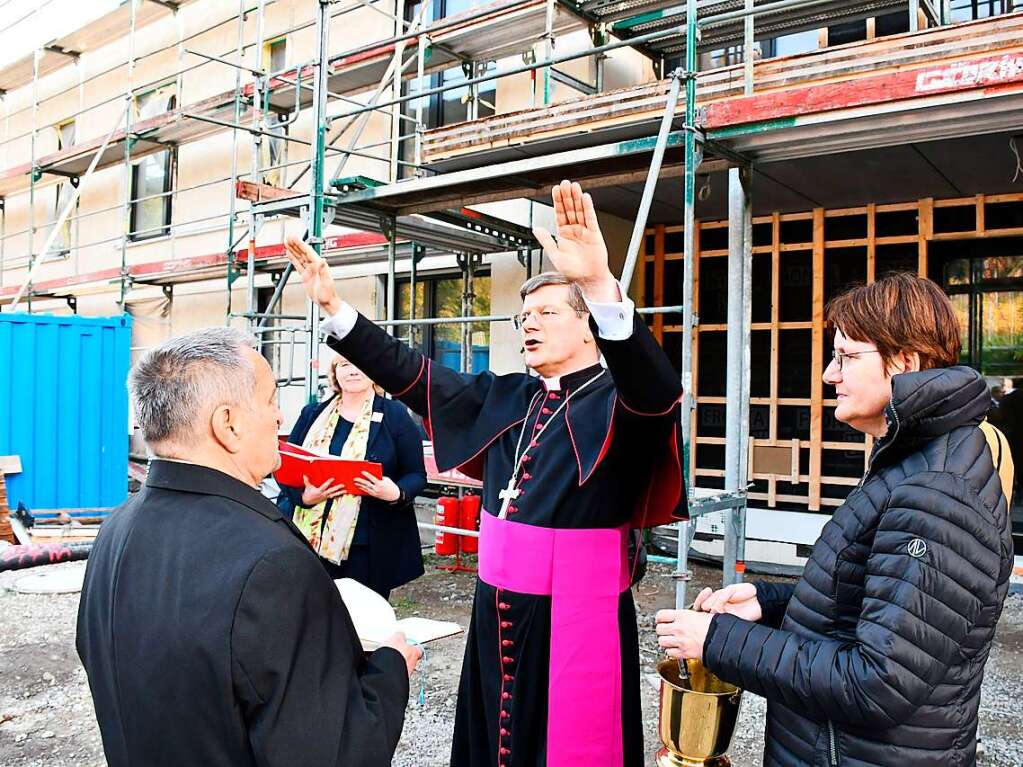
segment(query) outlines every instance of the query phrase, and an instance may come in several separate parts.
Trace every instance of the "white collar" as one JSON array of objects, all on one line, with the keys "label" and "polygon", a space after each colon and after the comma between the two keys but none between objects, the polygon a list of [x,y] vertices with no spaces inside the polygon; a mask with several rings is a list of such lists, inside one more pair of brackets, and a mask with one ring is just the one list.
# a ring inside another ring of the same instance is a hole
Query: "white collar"
[{"label": "white collar", "polygon": [[542,380],[547,390],[560,390],[561,387],[560,382],[561,376],[549,377],[551,378],[543,377],[542,376]]}]

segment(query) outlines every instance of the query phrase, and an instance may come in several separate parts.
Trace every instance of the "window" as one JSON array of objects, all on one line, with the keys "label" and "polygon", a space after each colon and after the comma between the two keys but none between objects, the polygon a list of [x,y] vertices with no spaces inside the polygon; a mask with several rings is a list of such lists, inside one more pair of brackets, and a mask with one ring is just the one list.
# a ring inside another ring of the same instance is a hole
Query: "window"
[{"label": "window", "polygon": [[[169,234],[172,211],[172,190],[176,154],[173,149],[166,149],[143,158],[132,166],[131,193],[131,209],[129,239],[140,240]],[[176,101],[173,82],[138,95],[135,99],[135,122],[145,121],[175,109]]]},{"label": "window", "polygon": [[[278,124],[286,119],[275,113],[268,117],[267,130],[275,137],[265,137],[262,146],[260,162],[262,166],[262,181],[273,186],[283,186],[285,169],[280,166],[286,163],[286,150],[287,142],[284,137],[287,133],[287,126]],[[264,47],[263,64],[264,70],[274,74],[284,70],[287,65],[287,41],[285,37],[268,42]]]},{"label": "window", "polygon": [[[1013,12],[1013,6],[1014,0],[951,0],[951,22],[962,22],[985,18]],[[1014,4],[1019,5],[1018,0]]]},{"label": "window", "polygon": [[[416,348],[431,359],[454,369],[460,369],[463,350],[462,340],[464,326],[460,324],[415,326],[398,331]],[[416,317],[463,317],[462,276],[428,278],[416,281]],[[471,323],[472,372],[477,373],[487,370],[489,366],[490,328],[488,322]],[[474,279],[474,298],[472,304],[472,315],[490,315],[490,276],[477,274]],[[396,316],[400,319],[410,319],[409,305],[410,281],[398,282]]]},{"label": "window", "polygon": [[[72,241],[72,216],[76,213],[73,209],[56,234],[46,255],[47,258],[60,258],[65,256],[70,252]],[[52,226],[56,226],[57,220],[74,195],[74,189],[69,179],[61,182],[55,187],[54,205]],[[56,134],[58,151],[67,149],[75,145],[75,120],[69,120],[54,127]]]},{"label": "window", "polygon": [[[422,107],[423,124],[428,129],[495,115],[496,80],[492,80],[478,85],[451,89],[445,92],[428,96]],[[477,77],[497,71],[495,61],[467,64],[450,68],[441,72],[425,76],[423,80],[423,89],[433,89],[443,85],[456,84],[472,77]],[[467,0],[435,0],[432,4],[432,18],[423,19],[424,26],[431,22],[469,10],[472,4]],[[410,137],[401,141],[399,160],[405,162],[414,162],[414,138]],[[411,22],[418,15],[422,0],[406,3],[406,21]],[[402,114],[414,119],[417,112],[417,101],[407,101],[402,106]],[[418,78],[414,77],[403,86],[403,95],[414,95],[418,88]],[[406,135],[413,133],[413,123],[403,119],[401,134]],[[414,169],[404,164],[402,174],[407,177],[413,174]]]},{"label": "window", "polygon": [[1008,249],[1005,255],[983,255],[970,258],[951,258],[945,262],[942,271],[944,287],[949,294],[960,323],[963,342],[961,362],[977,368],[982,374],[992,376],[1017,376],[1023,367],[1023,257]]}]

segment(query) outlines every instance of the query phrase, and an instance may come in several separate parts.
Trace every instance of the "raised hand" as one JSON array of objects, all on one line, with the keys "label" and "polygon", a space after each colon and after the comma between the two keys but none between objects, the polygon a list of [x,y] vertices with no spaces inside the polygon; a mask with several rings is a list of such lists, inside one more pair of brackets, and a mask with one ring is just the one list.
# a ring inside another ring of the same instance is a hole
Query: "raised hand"
[{"label": "raised hand", "polygon": [[617,284],[608,266],[608,253],[597,219],[591,196],[583,192],[580,184],[565,180],[551,190],[557,225],[557,240],[546,230],[537,226],[532,230],[537,239],[543,246],[557,270],[571,281],[578,285],[590,300],[611,302],[621,300]]},{"label": "raised hand", "polygon": [[306,243],[294,235],[289,235],[285,240],[286,255],[296,271],[301,277],[307,296],[318,304],[329,315],[334,315],[341,307],[341,301],[326,261],[320,256]]}]

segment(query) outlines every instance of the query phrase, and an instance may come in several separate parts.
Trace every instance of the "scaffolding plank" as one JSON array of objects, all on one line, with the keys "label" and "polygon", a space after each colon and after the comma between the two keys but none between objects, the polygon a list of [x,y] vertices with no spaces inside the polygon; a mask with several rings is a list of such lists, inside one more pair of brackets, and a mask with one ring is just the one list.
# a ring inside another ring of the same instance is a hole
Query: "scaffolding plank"
[{"label": "scaffolding plank", "polygon": [[[226,252],[138,263],[127,267],[127,275],[133,282],[161,285],[200,281],[206,279],[223,279],[229,263],[233,261],[237,268],[246,269],[247,249],[237,249],[230,260]],[[387,245],[387,239],[378,233],[366,232],[354,232],[346,234],[325,237],[324,252],[330,265],[359,262],[366,256],[376,260]],[[45,294],[51,297],[61,297],[67,295],[79,295],[89,289],[108,290],[121,280],[120,266],[36,282],[33,289],[34,295]],[[282,271],[288,263],[283,242],[258,247],[256,251],[256,266],[261,271]],[[0,288],[0,304],[10,303],[19,288],[19,284]]]},{"label": "scaffolding plank", "polygon": [[[479,14],[486,10],[486,5],[473,7],[462,13],[446,17],[424,27],[420,35],[429,40],[424,73],[432,74],[457,65],[462,61],[487,61],[529,52],[546,32],[546,0],[525,0],[520,4],[508,9],[505,2],[491,2],[495,12],[458,23],[458,17]],[[333,93],[349,96],[371,90],[379,84],[399,46],[403,46],[403,61],[415,60],[419,36],[398,44],[388,43],[355,54],[332,57],[329,63],[328,88]],[[554,33],[559,36],[585,28],[587,22],[564,5],[557,3],[554,21]],[[271,105],[278,109],[291,110],[295,103],[294,86],[278,79],[272,83]],[[300,74],[303,83],[312,83],[314,68],[308,67],[300,73],[292,71],[283,77],[293,81]],[[311,103],[312,91],[305,87],[298,100],[303,108]],[[414,65],[404,69],[403,79],[408,80],[418,75]],[[252,97],[251,83],[246,89],[246,95]]]},{"label": "scaffolding plank", "polygon": [[[453,210],[445,210],[435,219],[414,215],[395,215],[395,232],[399,238],[453,252],[503,252],[533,245],[532,237],[527,242],[522,228],[487,215],[474,212],[465,213],[462,205]],[[301,194],[291,190],[239,180],[236,187],[237,196],[263,208],[263,212],[275,215],[300,216],[302,208],[307,206],[308,194]],[[386,215],[365,206],[338,204],[332,223],[377,232],[382,232]],[[345,200],[341,198],[331,200],[336,204]]]},{"label": "scaffolding plank", "polygon": [[[812,123],[815,117],[855,111],[858,120],[893,104],[958,104],[969,91],[976,98],[994,97],[1023,81],[1023,13],[985,22],[915,33],[780,59],[756,62],[755,81],[761,92],[748,97],[742,95],[742,67],[729,67],[701,75],[698,87],[700,106],[707,108],[706,124],[713,137],[724,139],[740,137],[751,145],[771,131]],[[438,168],[465,167],[473,162],[486,163],[488,153],[545,142],[571,144],[586,140],[582,127],[595,142],[602,131],[633,131],[636,136],[650,132],[650,126],[662,115],[669,82],[660,81],[587,97],[427,131],[423,142],[424,160]],[[678,113],[684,112],[684,100],[679,100]]]},{"label": "scaffolding plank", "polygon": [[[90,0],[79,6],[88,8],[92,14],[84,20],[76,21],[73,28],[59,26],[65,20],[60,16],[44,20],[45,24],[56,23],[59,27],[49,30],[56,35],[44,44],[39,66],[40,78],[74,62],[73,57],[46,48],[56,48],[73,54],[86,52],[107,44],[125,34],[130,24],[130,4],[119,0]],[[0,63],[0,90],[9,91],[31,83],[33,76],[33,52],[26,55],[15,54],[16,58],[12,61]],[[135,24],[138,29],[168,17],[169,9],[154,3],[141,3],[137,6]],[[181,7],[197,0],[166,0],[170,4]]]},{"label": "scaffolding plank", "polygon": [[[777,37],[902,11],[908,14],[910,3],[906,0],[834,0],[803,8],[787,8],[756,16],[754,29],[755,39],[759,40]],[[631,2],[604,7],[607,11],[597,11],[596,15],[603,21],[618,19],[611,27],[614,34],[626,38],[670,28],[680,29],[679,33],[656,41],[646,46],[652,53],[667,56],[683,55],[685,50],[686,6],[676,2],[653,2],[638,6],[647,9],[637,16]],[[739,18],[721,23],[714,23],[702,29],[699,46],[700,50],[712,50],[743,43],[744,20]],[[698,4],[698,18],[709,20],[713,15],[744,10],[745,0],[720,1]],[[770,4],[775,0],[756,0],[754,7]],[[930,21],[936,25],[937,19],[932,16]]]}]

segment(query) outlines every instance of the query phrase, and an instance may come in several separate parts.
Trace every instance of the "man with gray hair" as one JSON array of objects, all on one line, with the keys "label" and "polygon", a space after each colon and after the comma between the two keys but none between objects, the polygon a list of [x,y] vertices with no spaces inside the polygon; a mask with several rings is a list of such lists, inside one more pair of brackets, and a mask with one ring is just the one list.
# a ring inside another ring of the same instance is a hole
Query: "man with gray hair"
[{"label": "man with gray hair", "polygon": [[146,354],[130,372],[129,387],[136,418],[153,458],[145,486],[104,523],[89,560],[78,616],[77,649],[89,678],[108,765],[167,765],[316,767],[389,765],[402,729],[410,676],[421,654],[399,635],[366,656],[338,591],[301,533],[256,488],[278,465],[277,434],[281,421],[274,376],[247,336],[230,328],[210,328],[171,340]]},{"label": "man with gray hair", "polygon": [[326,315],[327,344],[424,417],[440,470],[456,467],[483,480],[479,571],[455,718],[451,767],[637,767],[644,765],[637,630],[630,588],[636,569],[626,554],[630,531],[667,522],[685,512],[678,429],[680,378],[611,273],[591,197],[566,180],[552,191],[559,240],[543,230],[533,230],[559,271],[536,276],[521,287],[522,307],[514,321],[521,334],[524,363],[539,375],[457,374],[413,351],[356,312],[338,294],[326,262],[300,240],[288,239],[288,253],[310,296]]}]

